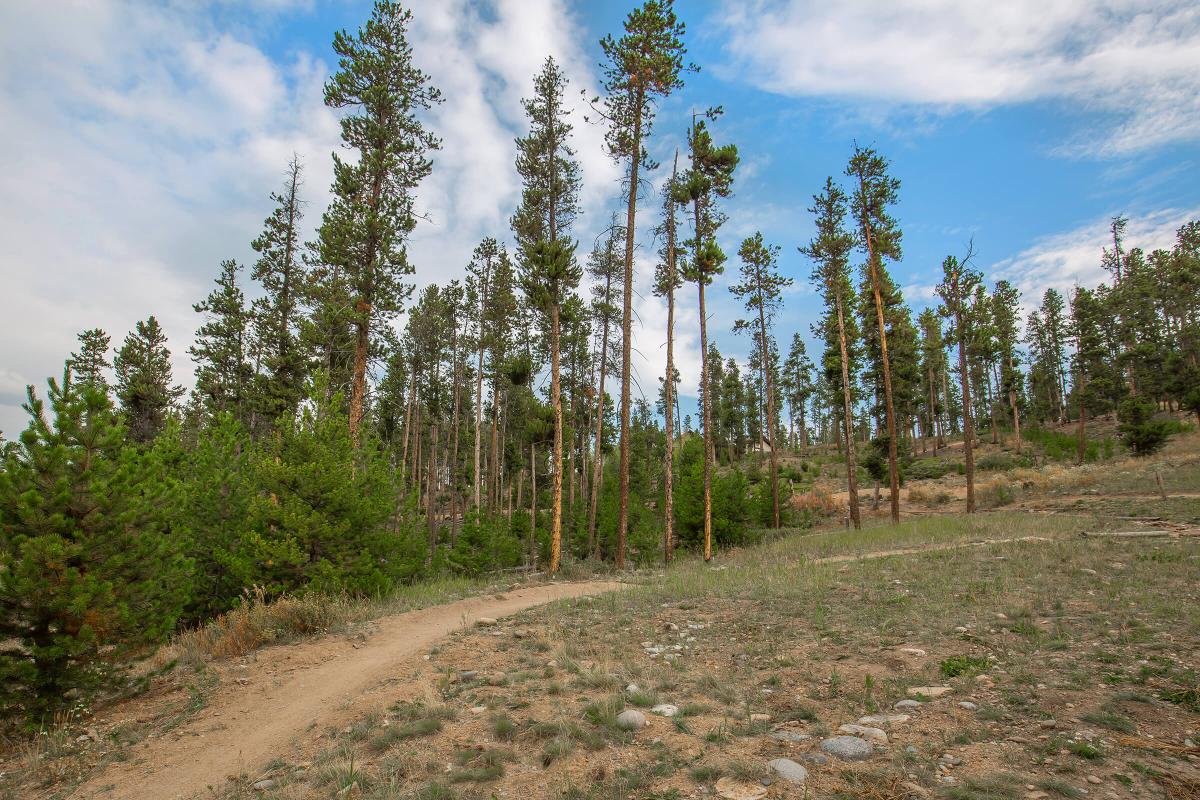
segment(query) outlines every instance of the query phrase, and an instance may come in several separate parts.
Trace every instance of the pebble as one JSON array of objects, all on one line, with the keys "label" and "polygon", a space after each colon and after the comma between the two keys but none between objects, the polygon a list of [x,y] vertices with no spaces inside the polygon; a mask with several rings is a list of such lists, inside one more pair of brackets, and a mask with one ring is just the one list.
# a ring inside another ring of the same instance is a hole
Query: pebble
[{"label": "pebble", "polygon": [[875,743],[885,744],[889,741],[886,732],[878,728],[854,724],[844,724],[838,728],[838,733],[842,733],[863,738]]},{"label": "pebble", "polygon": [[795,785],[803,785],[807,778],[808,773],[806,768],[796,762],[786,758],[778,758],[769,761],[767,765],[771,772],[786,781]]},{"label": "pebble", "polygon": [[924,696],[932,698],[937,698],[953,691],[952,687],[946,686],[923,686],[919,687],[910,687],[906,692],[911,696]]},{"label": "pebble", "polygon": [[723,777],[717,781],[715,786],[717,794],[726,800],[760,800],[766,796],[768,788],[760,784],[741,781],[730,777]]},{"label": "pebble", "polygon": [[251,787],[256,791],[265,791],[274,787],[277,782],[273,779],[265,779],[255,782]]},{"label": "pebble", "polygon": [[904,647],[902,648],[898,648],[897,652],[918,657],[922,657],[926,655],[926,651],[922,649],[913,647]]},{"label": "pebble", "polygon": [[751,722],[763,722],[770,721],[771,717],[769,714],[761,713],[752,713],[749,718]]},{"label": "pebble", "polygon": [[910,699],[905,699],[899,701],[894,704],[894,708],[898,710],[918,710],[922,705],[922,703],[918,701]]},{"label": "pebble", "polygon": [[871,757],[874,751],[870,743],[856,736],[844,735],[830,738],[822,741],[820,748],[824,753],[846,761],[854,761],[865,760]]},{"label": "pebble", "polygon": [[944,753],[938,760],[939,763],[950,767],[959,766],[964,762],[961,758],[950,753]]},{"label": "pebble", "polygon": [[1102,779],[1095,775],[1088,775],[1086,779],[1088,783],[1095,785],[1099,785],[1102,783]]},{"label": "pebble", "polygon": [[777,730],[771,731],[768,735],[777,741],[790,742],[802,742],[811,739],[811,735],[788,730]]},{"label": "pebble", "polygon": [[801,760],[815,765],[822,766],[826,765],[829,761],[828,757],[820,753],[806,753],[801,756]]},{"label": "pebble", "polygon": [[673,717],[677,715],[679,711],[677,706],[670,704],[657,704],[651,708],[651,712],[657,715],[665,717]]},{"label": "pebble", "polygon": [[988,675],[982,674],[975,677],[975,683],[982,688],[989,688],[995,685],[995,680]]},{"label": "pebble", "polygon": [[475,625],[481,627],[492,626],[497,624],[497,620],[495,618],[487,617],[480,617],[475,621]]},{"label": "pebble", "polygon": [[634,731],[639,730],[647,724],[647,720],[645,716],[642,712],[632,709],[627,709],[619,714],[616,719],[616,724],[619,729],[627,731]]},{"label": "pebble", "polygon": [[968,701],[963,701],[958,703],[958,706],[968,711],[975,711],[979,708],[975,703]]}]

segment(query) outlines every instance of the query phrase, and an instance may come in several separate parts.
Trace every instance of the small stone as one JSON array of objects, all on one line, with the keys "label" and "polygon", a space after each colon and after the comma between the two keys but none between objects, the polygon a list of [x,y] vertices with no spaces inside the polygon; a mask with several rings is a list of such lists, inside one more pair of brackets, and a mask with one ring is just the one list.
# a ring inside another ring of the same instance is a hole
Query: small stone
[{"label": "small stone", "polygon": [[968,711],[975,711],[979,708],[975,703],[968,701],[962,701],[958,703],[959,707],[964,709]]},{"label": "small stone", "polygon": [[946,686],[922,686],[918,687],[910,687],[906,692],[913,697],[923,696],[931,698],[937,698],[953,691],[952,687]]},{"label": "small stone", "polygon": [[786,758],[779,758],[769,761],[767,765],[771,772],[780,778],[794,785],[803,785],[807,778],[807,769],[796,762]]},{"label": "small stone", "polygon": [[771,717],[769,714],[761,713],[752,713],[749,718],[751,722],[763,722],[770,721]]},{"label": "small stone", "polygon": [[907,722],[912,718],[906,714],[877,714],[861,717],[856,723],[860,725],[898,724]]},{"label": "small stone", "polygon": [[680,712],[677,706],[670,704],[657,704],[651,708],[651,712],[657,715],[665,717],[674,717]]},{"label": "small stone", "polygon": [[767,788],[761,784],[742,781],[729,777],[723,777],[717,781],[715,786],[717,794],[726,800],[760,800],[767,795]]},{"label": "small stone", "polygon": [[273,779],[263,779],[252,784],[252,789],[256,791],[265,791],[274,787],[277,782]]},{"label": "small stone", "polygon": [[879,744],[886,744],[888,740],[886,732],[878,728],[854,724],[844,724],[837,729],[839,733],[847,734],[860,737]]},{"label": "small stone", "polygon": [[995,680],[987,674],[982,674],[975,677],[975,683],[982,688],[989,688],[995,686]]},{"label": "small stone", "polygon": [[802,742],[811,739],[811,735],[789,730],[776,730],[770,732],[768,735],[775,740],[785,742]]},{"label": "small stone", "polygon": [[495,618],[487,617],[479,617],[475,622],[475,626],[482,627],[493,626],[497,624],[497,620]]},{"label": "small stone", "polygon": [[664,623],[664,630],[669,631],[678,631],[679,627],[676,623],[670,622]]},{"label": "small stone", "polygon": [[640,691],[640,686],[635,683],[630,683],[625,687],[625,691],[629,693],[635,693]]},{"label": "small stone", "polygon": [[471,708],[472,713],[479,714],[483,713],[487,711],[487,706],[475,706]]},{"label": "small stone", "polygon": [[898,710],[916,710],[922,707],[922,703],[912,699],[905,699],[899,701],[894,704],[894,708]]},{"label": "small stone", "polygon": [[513,636],[518,639],[524,639],[529,638],[533,635],[530,631],[522,629],[518,629],[513,632]]},{"label": "small stone", "polygon": [[1042,720],[1039,723],[1039,727],[1043,729],[1054,729],[1057,725],[1057,721],[1052,718],[1048,719]]},{"label": "small stone", "polygon": [[645,716],[642,712],[632,709],[627,709],[619,714],[616,719],[616,724],[619,729],[627,731],[634,731],[639,730],[647,725],[647,720]]},{"label": "small stone", "polygon": [[923,787],[910,781],[905,781],[900,784],[900,788],[904,789],[910,796],[922,800],[933,797],[931,793]]},{"label": "small stone", "polygon": [[819,748],[825,753],[845,761],[854,761],[865,760],[873,756],[874,750],[870,743],[856,736],[842,735],[823,740]]},{"label": "small stone", "polygon": [[820,753],[806,753],[800,756],[801,760],[815,765],[822,766],[826,765],[829,761],[828,757]]},{"label": "small stone", "polygon": [[1102,779],[1095,775],[1088,775],[1086,779],[1088,783],[1095,785],[1099,785],[1102,783]]},{"label": "small stone", "polygon": [[1008,616],[1002,612],[994,612],[994,617],[998,620],[1007,620]]},{"label": "small stone", "polygon": [[950,767],[959,766],[964,762],[961,758],[950,753],[944,753],[938,760],[939,763]]},{"label": "small stone", "polygon": [[964,626],[958,626],[954,628],[955,633],[964,634],[968,632],[968,628]]},{"label": "small stone", "polygon": [[1081,568],[1079,571],[1085,574],[1094,576],[1099,574],[1096,570],[1089,568]]},{"label": "small stone", "polygon": [[897,652],[918,657],[923,657],[926,655],[926,651],[922,649],[913,647],[904,647],[902,648],[898,648]]}]

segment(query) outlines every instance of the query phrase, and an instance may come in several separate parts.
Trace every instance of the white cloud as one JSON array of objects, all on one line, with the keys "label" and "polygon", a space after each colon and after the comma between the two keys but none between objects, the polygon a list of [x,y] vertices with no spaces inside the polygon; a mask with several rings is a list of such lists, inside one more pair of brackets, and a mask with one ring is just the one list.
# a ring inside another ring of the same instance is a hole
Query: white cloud
[{"label": "white cloud", "polygon": [[1075,112],[1100,112],[1112,118],[1104,130],[1061,145],[1063,151],[1104,155],[1126,154],[1164,143],[1195,140],[1200,134],[1200,8],[1188,0],[1056,0],[1048,3],[1041,0],[897,0],[887,3],[858,0],[833,4],[811,0],[753,0],[728,6],[717,18],[729,37],[728,50],[733,62],[725,67],[725,75],[741,77],[769,91],[796,96],[842,97],[907,108],[978,109],[1032,101],[1067,101]]},{"label": "white cloud", "polygon": [[[1103,282],[1111,282],[1111,275],[1100,265],[1103,249],[1112,247],[1109,218],[1103,218],[1069,231],[1042,238],[1015,256],[1000,261],[983,270],[989,283],[998,279],[1007,279],[1021,291],[1023,304],[1028,311],[1037,308],[1046,289],[1055,288],[1069,299],[1076,286],[1094,287]],[[1126,249],[1137,247],[1148,253],[1155,249],[1169,249],[1174,245],[1176,231],[1189,220],[1200,218],[1200,206],[1189,209],[1163,209],[1130,218],[1125,232],[1124,245]]]}]

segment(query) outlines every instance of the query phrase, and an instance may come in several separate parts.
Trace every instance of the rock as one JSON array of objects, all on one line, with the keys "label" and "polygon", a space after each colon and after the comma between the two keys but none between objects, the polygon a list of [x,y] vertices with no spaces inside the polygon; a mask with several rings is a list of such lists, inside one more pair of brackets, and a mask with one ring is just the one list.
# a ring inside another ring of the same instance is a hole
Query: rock
[{"label": "rock", "polygon": [[829,761],[828,757],[820,753],[807,753],[800,756],[801,760],[815,765],[822,766],[826,765]]},{"label": "rock", "polygon": [[808,773],[806,768],[796,762],[786,758],[778,758],[769,761],[767,765],[771,772],[786,781],[795,785],[803,785],[807,778]]},{"label": "rock", "polygon": [[635,683],[630,683],[625,687],[625,691],[629,693],[635,693],[640,691],[640,686]]},{"label": "rock", "polygon": [[277,782],[273,779],[263,779],[252,784],[252,789],[256,791],[265,791],[274,787]]},{"label": "rock", "polygon": [[918,701],[910,699],[904,699],[895,703],[893,707],[898,710],[916,710],[922,707],[922,703]]},{"label": "rock", "polygon": [[670,704],[659,704],[651,707],[651,712],[657,715],[665,717],[674,717],[680,712],[677,706]]},{"label": "rock", "polygon": [[968,701],[962,701],[958,703],[959,707],[964,709],[968,711],[975,711],[979,708],[975,703]]},{"label": "rock", "polygon": [[906,714],[877,714],[861,717],[856,723],[860,725],[898,724],[907,722],[912,718]]},{"label": "rock", "polygon": [[730,777],[723,777],[717,781],[715,786],[717,794],[726,800],[760,800],[767,795],[767,788],[759,783],[744,782]]},{"label": "rock", "polygon": [[679,627],[676,623],[670,622],[664,623],[664,630],[669,631],[678,631]]},{"label": "rock", "polygon": [[1088,783],[1095,785],[1099,785],[1102,783],[1102,779],[1095,775],[1088,775],[1086,779]]},{"label": "rock", "polygon": [[1085,574],[1094,576],[1099,574],[1096,570],[1089,568],[1081,568],[1079,571]]},{"label": "rock", "polygon": [[457,680],[460,682],[469,682],[475,680],[478,676],[478,672],[473,670],[460,670],[457,675]]},{"label": "rock", "polygon": [[763,722],[770,721],[771,718],[769,714],[761,713],[752,713],[749,718],[751,722]]},{"label": "rock", "polygon": [[1057,721],[1052,718],[1048,719],[1042,720],[1038,723],[1040,728],[1049,730],[1054,729],[1057,725]]},{"label": "rock", "polygon": [[518,639],[524,639],[532,637],[532,632],[523,629],[519,629],[513,632],[513,636]]},{"label": "rock", "polygon": [[854,724],[844,724],[838,728],[838,732],[855,736],[880,744],[886,744],[888,740],[886,732],[878,728]]},{"label": "rock", "polygon": [[873,755],[874,750],[870,743],[856,736],[842,735],[823,740],[820,746],[821,751],[829,755],[845,761],[856,761],[869,759]]},{"label": "rock", "polygon": [[950,767],[960,766],[963,762],[961,758],[950,753],[944,753],[938,760],[939,764],[943,764]]},{"label": "rock", "polygon": [[931,698],[938,698],[953,691],[952,687],[946,686],[922,686],[918,687],[911,687],[906,691],[911,697],[923,696]]},{"label": "rock", "polygon": [[904,789],[912,798],[920,798],[920,800],[924,800],[933,796],[928,790],[921,786],[910,781],[905,781],[900,784],[900,788]]},{"label": "rock", "polygon": [[643,713],[634,709],[627,709],[619,714],[616,719],[616,724],[619,729],[627,731],[634,731],[639,730],[647,725],[647,719]]},{"label": "rock", "polygon": [[811,735],[789,730],[776,730],[770,732],[768,735],[775,740],[785,742],[802,742],[811,739]]},{"label": "rock", "polygon": [[975,683],[982,688],[992,688],[995,684],[995,680],[987,674],[982,674],[975,677]]},{"label": "rock", "polygon": [[897,649],[897,652],[918,657],[923,657],[926,655],[926,651],[922,649],[913,647],[903,647]]},{"label": "rock", "polygon": [[495,618],[487,617],[480,617],[475,621],[475,625],[479,627],[484,627],[493,626],[497,624],[497,620]]}]

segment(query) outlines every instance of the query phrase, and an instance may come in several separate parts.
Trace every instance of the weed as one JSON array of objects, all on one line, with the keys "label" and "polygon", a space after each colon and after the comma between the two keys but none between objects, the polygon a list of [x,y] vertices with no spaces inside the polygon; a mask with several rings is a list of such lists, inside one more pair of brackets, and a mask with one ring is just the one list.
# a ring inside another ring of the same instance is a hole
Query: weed
[{"label": "weed", "polygon": [[969,677],[986,672],[991,667],[988,659],[984,657],[964,655],[957,655],[947,658],[939,663],[941,674],[947,678],[965,676]]}]

